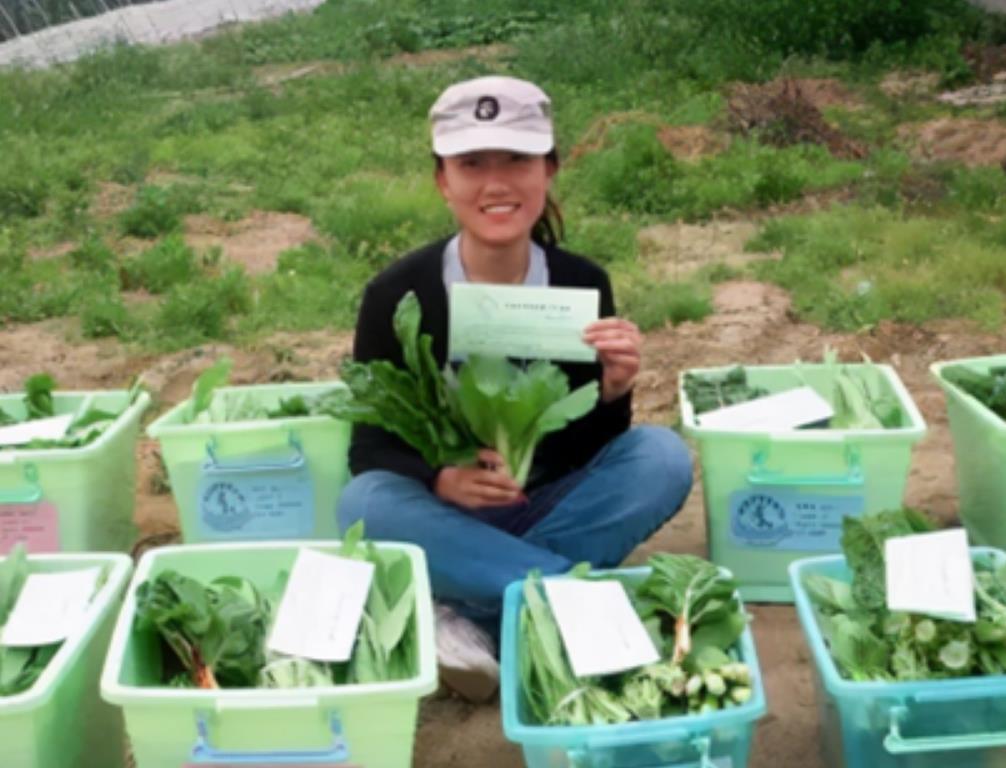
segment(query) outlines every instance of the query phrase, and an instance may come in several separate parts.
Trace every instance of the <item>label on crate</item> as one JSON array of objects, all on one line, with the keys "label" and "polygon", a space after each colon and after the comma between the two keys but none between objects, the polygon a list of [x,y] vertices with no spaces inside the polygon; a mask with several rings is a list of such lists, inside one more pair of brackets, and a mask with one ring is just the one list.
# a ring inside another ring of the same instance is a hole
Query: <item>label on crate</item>
[{"label": "label on crate", "polygon": [[0,555],[9,552],[18,541],[22,542],[29,553],[58,552],[60,547],[58,508],[53,504],[45,501],[36,503],[16,504],[0,504]]},{"label": "label on crate", "polygon": [[75,632],[84,618],[102,572],[100,566],[88,569],[50,573],[32,573],[27,576],[0,636],[0,644],[11,647],[30,647],[48,645],[61,642]]},{"label": "label on crate", "polygon": [[840,545],[842,518],[846,516],[861,516],[866,505],[862,496],[832,496],[774,489],[769,491],[747,489],[731,494],[729,506],[730,537],[735,544],[764,549],[812,551],[839,551]]},{"label": "label on crate", "polygon": [[209,539],[254,538],[299,538],[309,535],[314,527],[314,487],[306,464],[294,467],[265,469],[253,471],[215,467],[203,470],[197,490],[198,521],[202,537]]}]

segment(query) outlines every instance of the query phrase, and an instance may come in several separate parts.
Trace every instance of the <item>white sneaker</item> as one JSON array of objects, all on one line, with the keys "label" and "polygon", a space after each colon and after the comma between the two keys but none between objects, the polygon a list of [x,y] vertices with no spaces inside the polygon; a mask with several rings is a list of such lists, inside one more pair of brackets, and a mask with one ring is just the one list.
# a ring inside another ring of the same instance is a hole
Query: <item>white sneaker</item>
[{"label": "white sneaker", "polygon": [[499,665],[495,655],[495,645],[488,633],[444,604],[436,604],[435,609],[437,654],[440,679],[445,686],[466,700],[473,703],[485,703],[494,696],[499,684]]}]

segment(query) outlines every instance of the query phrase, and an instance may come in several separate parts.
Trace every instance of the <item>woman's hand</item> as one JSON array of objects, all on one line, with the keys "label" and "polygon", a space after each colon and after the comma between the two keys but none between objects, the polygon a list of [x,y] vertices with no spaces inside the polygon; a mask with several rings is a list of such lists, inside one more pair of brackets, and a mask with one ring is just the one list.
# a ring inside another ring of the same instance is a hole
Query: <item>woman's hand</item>
[{"label": "woman's hand", "polygon": [[498,453],[489,449],[481,449],[478,454],[479,464],[471,466],[448,466],[441,469],[434,484],[434,491],[437,497],[466,509],[514,504],[523,498],[522,489],[510,475],[503,459]]},{"label": "woman's hand", "polygon": [[641,353],[642,337],[637,326],[630,321],[619,318],[610,317],[598,320],[588,325],[584,332],[584,341],[598,351],[599,360],[603,368],[601,399],[605,402],[610,402],[626,394],[633,387],[641,365]]}]

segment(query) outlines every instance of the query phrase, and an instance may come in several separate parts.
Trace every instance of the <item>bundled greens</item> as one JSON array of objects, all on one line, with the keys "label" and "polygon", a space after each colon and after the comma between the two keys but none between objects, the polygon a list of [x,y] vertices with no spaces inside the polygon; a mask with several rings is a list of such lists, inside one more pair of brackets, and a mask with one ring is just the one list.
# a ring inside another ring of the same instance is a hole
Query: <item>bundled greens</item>
[{"label": "bundled greens", "polygon": [[[44,439],[38,438],[16,446],[0,446],[0,450],[15,448],[21,450],[29,450],[82,447],[91,443],[113,424],[120,414],[96,408],[90,408],[74,416],[62,438],[54,439]],[[23,401],[26,415],[24,419],[16,419],[0,407],[0,427],[49,418],[56,416],[53,398],[53,394],[56,384],[52,377],[44,373],[31,376],[25,381]],[[140,385],[136,384],[130,389],[127,407],[133,403],[139,395],[141,390]]]},{"label": "bundled greens", "polygon": [[842,548],[852,574],[851,583],[809,573],[803,584],[815,608],[822,634],[840,673],[853,681],[908,681],[1006,673],[1006,565],[997,565],[985,557],[974,558],[977,621],[972,624],[886,610],[884,543],[888,538],[933,530],[934,526],[923,514],[910,510],[894,510],[860,518],[846,517],[843,521]]},{"label": "bundled greens", "polygon": [[[752,673],[746,664],[738,660],[736,645],[748,622],[736,597],[736,583],[712,564],[693,556],[661,554],[650,559],[651,574],[637,585],[623,580],[631,599],[661,655],[659,662],[622,673],[579,679],[573,673],[538,573],[529,575],[524,584],[520,624],[520,659],[521,685],[533,720],[540,724],[563,725],[607,724],[713,711],[745,703],[752,697]],[[586,576],[582,568],[570,575]]]},{"label": "bundled greens", "polygon": [[140,630],[155,630],[168,650],[159,683],[170,686],[206,688],[255,687],[277,688],[321,686],[402,679],[414,675],[417,663],[414,618],[415,596],[410,559],[403,553],[377,550],[373,543],[362,540],[362,523],[348,530],[338,555],[367,560],[375,564],[374,577],[350,661],[334,664],[278,654],[266,649],[267,637],[286,582],[286,572],[265,593],[249,580],[225,575],[205,584],[169,569],[138,586],[136,626]]},{"label": "bundled greens", "polygon": [[566,376],[557,366],[542,360],[535,361],[526,369],[520,369],[502,358],[473,356],[461,366],[457,376],[454,394],[467,425],[482,444],[495,448],[506,461],[509,472],[522,487],[528,478],[536,445],[545,434],[562,429],[568,422],[584,416],[594,408],[598,395],[597,381],[590,382],[570,393]]},{"label": "bundled greens", "polygon": [[967,366],[959,364],[945,367],[941,374],[943,379],[976,398],[1002,419],[1006,422],[1006,366],[991,367],[987,373],[979,372]]}]

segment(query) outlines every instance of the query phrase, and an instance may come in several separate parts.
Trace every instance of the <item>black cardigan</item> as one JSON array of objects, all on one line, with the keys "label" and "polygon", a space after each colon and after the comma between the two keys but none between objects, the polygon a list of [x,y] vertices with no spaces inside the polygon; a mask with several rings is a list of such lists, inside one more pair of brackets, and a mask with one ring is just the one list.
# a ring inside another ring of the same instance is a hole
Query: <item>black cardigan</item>
[{"label": "black cardigan", "polygon": [[[363,295],[356,328],[353,355],[358,362],[384,358],[404,368],[402,353],[393,329],[392,320],[396,304],[410,290],[415,292],[422,308],[421,332],[432,334],[434,356],[441,367],[446,363],[448,330],[448,296],[443,280],[443,251],[448,240],[444,239],[412,252],[387,268],[368,284]],[[540,485],[584,465],[611,439],[629,428],[631,420],[631,392],[610,403],[598,402],[593,411],[559,431],[546,436],[536,451],[532,485]],[[415,478],[431,486],[440,468],[430,467],[417,452],[395,435],[378,427],[355,424],[350,450],[350,468],[354,475],[370,470],[384,469]],[[584,258],[554,247],[545,249],[550,286],[598,288],[600,295],[600,315],[604,317],[616,314],[609,277],[602,268]],[[595,363],[558,363],[568,377],[571,390],[591,380],[601,381],[601,365]]]}]

